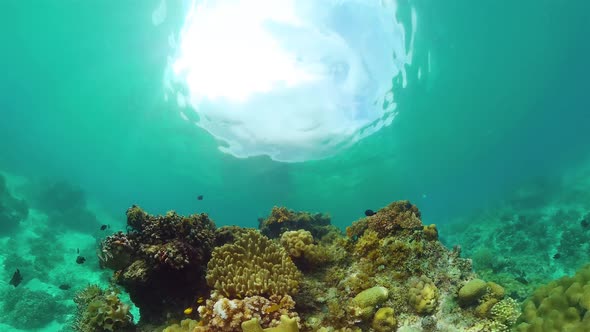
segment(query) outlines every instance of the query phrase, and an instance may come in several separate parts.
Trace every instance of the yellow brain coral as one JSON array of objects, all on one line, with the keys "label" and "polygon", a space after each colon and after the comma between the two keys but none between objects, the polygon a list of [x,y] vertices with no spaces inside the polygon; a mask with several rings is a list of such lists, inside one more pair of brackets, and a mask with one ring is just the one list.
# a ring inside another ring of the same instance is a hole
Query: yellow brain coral
[{"label": "yellow brain coral", "polygon": [[438,297],[438,289],[433,282],[429,278],[425,276],[421,276],[420,278],[416,278],[410,281],[409,298],[409,302],[418,314],[427,314],[431,313],[436,309]]},{"label": "yellow brain coral", "polygon": [[301,275],[297,268],[283,248],[255,230],[249,230],[241,235],[234,243],[226,244],[213,250],[212,257],[208,264],[207,283],[221,294],[229,298],[241,298],[249,296],[260,295],[264,296],[293,294],[297,292]]}]

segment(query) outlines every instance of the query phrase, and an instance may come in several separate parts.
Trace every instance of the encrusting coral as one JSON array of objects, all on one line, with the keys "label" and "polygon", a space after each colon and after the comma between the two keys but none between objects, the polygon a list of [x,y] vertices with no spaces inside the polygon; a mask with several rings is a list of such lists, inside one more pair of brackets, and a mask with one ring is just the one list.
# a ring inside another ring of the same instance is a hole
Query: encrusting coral
[{"label": "encrusting coral", "polygon": [[208,264],[207,277],[207,283],[221,294],[229,298],[240,298],[257,295],[267,296],[274,295],[287,295],[296,293],[301,279],[301,274],[284,249],[279,245],[255,230],[251,230],[238,237],[234,243],[226,244],[213,250],[212,257]]}]

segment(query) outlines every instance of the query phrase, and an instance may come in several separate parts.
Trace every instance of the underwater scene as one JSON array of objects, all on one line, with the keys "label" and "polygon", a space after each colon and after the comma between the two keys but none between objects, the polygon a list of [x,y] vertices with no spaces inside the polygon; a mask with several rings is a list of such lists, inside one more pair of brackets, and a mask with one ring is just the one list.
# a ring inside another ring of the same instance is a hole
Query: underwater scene
[{"label": "underwater scene", "polygon": [[590,331],[590,9],[590,2],[582,0],[447,0],[0,0],[2,44],[0,87],[0,332],[118,332],[354,332],[424,332]]}]

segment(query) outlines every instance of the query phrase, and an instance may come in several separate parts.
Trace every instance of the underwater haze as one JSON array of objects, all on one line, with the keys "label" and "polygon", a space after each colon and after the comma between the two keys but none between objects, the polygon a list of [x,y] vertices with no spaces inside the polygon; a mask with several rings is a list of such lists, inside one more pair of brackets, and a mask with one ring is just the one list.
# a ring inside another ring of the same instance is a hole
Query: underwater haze
[{"label": "underwater haze", "polygon": [[[274,1],[88,0],[7,0],[0,3],[1,52],[0,105],[0,235],[2,239],[0,292],[7,299],[0,310],[0,324],[2,331],[61,331],[74,311],[73,294],[90,283],[107,284],[111,273],[99,268],[95,250],[103,236],[126,229],[126,209],[136,204],[151,215],[207,213],[217,227],[228,225],[257,228],[274,206],[330,215],[332,224],[343,231],[370,210],[377,211],[394,201],[408,200],[419,208],[424,225],[439,224],[440,240],[450,247],[459,243],[467,255],[491,256],[484,239],[507,219],[498,216],[556,210],[569,203],[578,214],[562,219],[546,218],[551,225],[579,224],[590,207],[590,157],[590,21],[588,1],[506,0]],[[529,267],[540,284],[573,273],[590,260],[590,252],[563,254],[582,243],[553,245],[544,255],[548,269]],[[38,310],[54,312],[56,316],[36,321],[16,313],[27,308],[15,298],[28,298],[28,306],[53,296],[59,300]],[[513,273],[476,259],[473,266],[486,271],[485,280],[496,280],[493,272]],[[23,274],[22,285],[8,284],[16,268]],[[506,257],[523,251],[503,248]],[[522,302],[529,294],[524,291],[514,298]]]}]

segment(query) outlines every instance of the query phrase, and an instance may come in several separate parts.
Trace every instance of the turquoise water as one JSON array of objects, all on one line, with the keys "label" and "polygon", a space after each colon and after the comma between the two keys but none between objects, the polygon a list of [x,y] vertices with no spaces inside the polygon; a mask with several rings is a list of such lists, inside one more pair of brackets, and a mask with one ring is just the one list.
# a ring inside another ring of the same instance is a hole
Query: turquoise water
[{"label": "turquoise water", "polygon": [[[333,224],[343,229],[362,216],[366,209],[377,210],[395,200],[408,199],[420,208],[424,224],[441,224],[492,208],[533,180],[556,181],[584,168],[590,157],[590,124],[588,90],[590,46],[587,40],[589,4],[584,1],[400,1],[399,21],[410,24],[409,7],[415,8],[417,19],[413,64],[407,66],[408,86],[395,92],[399,114],[392,124],[332,157],[296,163],[276,162],[265,156],[240,159],[220,152],[213,136],[179,117],[177,104],[164,101],[162,79],[169,54],[168,31],[181,28],[188,5],[169,0],[167,20],[163,27],[153,27],[150,16],[160,1],[6,1],[1,4],[2,54],[2,75],[0,79],[0,170],[14,183],[34,183],[15,187],[15,195],[27,199],[40,183],[64,180],[83,191],[97,218],[60,221],[66,228],[51,225],[42,233],[51,238],[71,229],[83,232],[60,249],[70,262],[77,246],[84,247],[90,257],[100,224],[123,228],[126,208],[136,203],[153,215],[175,209],[180,215],[206,211],[217,225],[258,226],[258,218],[267,216],[274,205],[298,210],[330,213]],[[77,265],[73,268],[88,275],[72,282],[106,280],[106,276]],[[12,228],[1,235],[13,240],[25,234],[26,227]],[[566,269],[558,268],[552,278],[561,276],[559,271],[574,271],[584,260],[583,256]],[[8,280],[14,266],[5,265],[3,280]],[[430,72],[417,73],[430,61]],[[555,194],[543,187],[538,196]],[[64,277],[65,271],[48,283]]]}]

